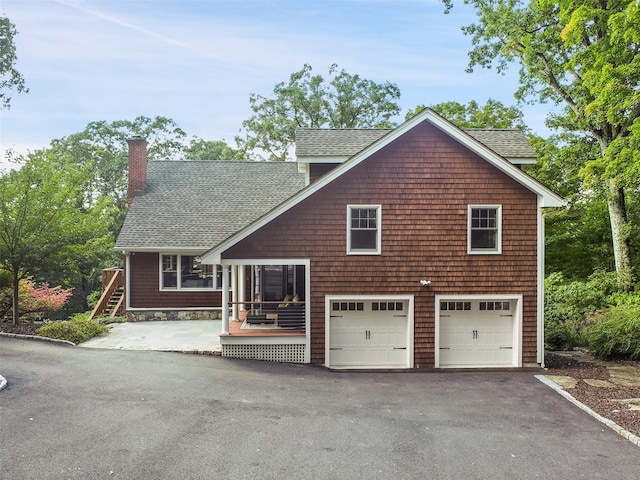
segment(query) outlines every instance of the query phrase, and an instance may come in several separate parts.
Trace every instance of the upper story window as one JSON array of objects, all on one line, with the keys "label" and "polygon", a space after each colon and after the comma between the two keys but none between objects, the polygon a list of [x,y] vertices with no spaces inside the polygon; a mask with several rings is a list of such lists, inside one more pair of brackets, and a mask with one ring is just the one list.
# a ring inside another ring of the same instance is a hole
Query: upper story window
[{"label": "upper story window", "polygon": [[347,207],[347,254],[381,254],[381,205],[351,205]]},{"label": "upper story window", "polygon": [[468,253],[473,254],[501,254],[501,205],[469,205],[468,210]]},{"label": "upper story window", "polygon": [[218,290],[222,288],[222,269],[218,264],[217,266],[201,264],[197,256],[187,255],[161,255],[161,280],[160,289],[214,289]]}]

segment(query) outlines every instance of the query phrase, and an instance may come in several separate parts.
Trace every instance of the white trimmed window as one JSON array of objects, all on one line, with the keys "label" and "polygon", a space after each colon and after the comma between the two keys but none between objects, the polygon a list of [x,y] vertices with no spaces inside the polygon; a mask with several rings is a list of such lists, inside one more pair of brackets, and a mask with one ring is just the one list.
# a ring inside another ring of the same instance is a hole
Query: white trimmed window
[{"label": "white trimmed window", "polygon": [[347,208],[347,254],[357,255],[374,254],[381,254],[381,205],[349,205]]},{"label": "white trimmed window", "polygon": [[501,205],[468,205],[468,254],[501,254]]},{"label": "white trimmed window", "polygon": [[173,254],[164,254],[160,256],[160,290],[222,290],[222,267],[219,265],[211,265],[201,264],[198,256]]}]

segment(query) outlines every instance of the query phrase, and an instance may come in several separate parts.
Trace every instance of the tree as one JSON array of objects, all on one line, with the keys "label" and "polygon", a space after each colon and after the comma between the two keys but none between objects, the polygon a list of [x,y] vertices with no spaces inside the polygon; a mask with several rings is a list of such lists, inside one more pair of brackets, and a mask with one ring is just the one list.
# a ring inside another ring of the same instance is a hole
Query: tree
[{"label": "tree", "polygon": [[[638,157],[637,147],[640,134],[640,54],[640,7],[636,1],[610,1],[606,2],[563,0],[559,2],[512,0],[464,0],[475,8],[480,22],[464,27],[464,32],[472,37],[473,48],[470,53],[469,72],[476,66],[488,68],[496,65],[498,72],[504,72],[514,61],[520,65],[520,87],[516,93],[518,99],[536,98],[542,102],[550,101],[562,107],[561,113],[548,116],[548,126],[571,132],[582,132],[593,138],[599,146],[599,159],[585,163],[584,180],[601,181],[606,191],[616,269],[623,280],[620,288],[629,289],[631,285],[630,227],[627,214],[626,193],[636,188],[629,180],[636,177],[637,168],[633,163]],[[444,0],[446,7],[451,8],[452,0]]]},{"label": "tree", "polygon": [[173,120],[159,116],[152,118],[140,116],[131,121],[121,120],[112,122],[98,121],[89,123],[83,131],[52,141],[49,149],[52,155],[58,158],[62,169],[66,165],[75,165],[81,169],[91,164],[93,174],[82,187],[86,203],[91,206],[97,201],[110,203],[111,218],[108,222],[114,242],[126,215],[127,199],[127,139],[136,136],[144,137],[148,142],[148,159],[177,159],[183,157],[185,132],[177,126]]},{"label": "tree", "polygon": [[81,189],[91,174],[91,167],[81,169],[68,166],[62,169],[48,151],[39,151],[30,155],[20,169],[11,171],[0,177],[0,267],[11,273],[13,292],[13,319],[15,324],[19,324],[19,290],[20,280],[40,274],[43,270],[60,268],[70,249],[84,245],[92,236],[100,235],[103,223],[99,217],[97,209],[86,210]]},{"label": "tree", "polygon": [[[507,107],[500,102],[490,98],[482,108],[476,101],[471,101],[465,105],[454,101],[450,102],[444,102],[429,107],[460,128],[486,128],[505,129],[518,128],[524,131],[528,130],[523,120],[523,112],[514,106]],[[407,112],[404,119],[408,119],[417,114],[426,108],[424,105],[418,105],[414,109]]]},{"label": "tree", "polygon": [[25,81],[22,75],[16,68],[17,58],[14,37],[17,33],[15,25],[11,23],[8,17],[4,16],[0,18],[0,104],[5,108],[10,108],[11,97],[7,91],[14,90],[19,93],[27,93],[28,89],[25,86]]},{"label": "tree", "polygon": [[236,141],[243,151],[260,159],[283,161],[290,157],[290,151],[295,141],[295,130],[300,127],[315,128],[386,128],[395,125],[390,119],[401,111],[397,103],[401,93],[396,85],[388,82],[378,83],[350,74],[334,65],[330,66],[328,81],[320,75],[313,75],[311,66],[306,63],[300,71],[292,73],[288,83],[280,82],[274,88],[272,96],[268,97],[253,93],[250,97],[250,105],[254,114],[242,124],[246,132],[245,137],[237,137]]},{"label": "tree", "polygon": [[231,147],[224,140],[209,141],[194,137],[190,142],[189,146],[185,150],[185,159],[190,160],[238,160],[236,161],[246,160],[242,152]]}]

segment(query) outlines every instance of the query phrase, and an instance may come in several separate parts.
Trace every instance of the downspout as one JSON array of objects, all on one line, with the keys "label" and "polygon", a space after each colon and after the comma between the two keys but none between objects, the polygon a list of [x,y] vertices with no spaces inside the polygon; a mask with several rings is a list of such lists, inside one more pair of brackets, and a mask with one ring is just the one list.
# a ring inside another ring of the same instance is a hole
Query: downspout
[{"label": "downspout", "polygon": [[130,260],[131,252],[123,251],[125,258],[125,314],[129,311],[130,307]]},{"label": "downspout", "polygon": [[538,223],[537,234],[538,250],[537,287],[537,360],[541,367],[544,368],[544,284],[545,262],[545,217],[543,213],[541,204],[542,200],[541,196],[538,196]]}]

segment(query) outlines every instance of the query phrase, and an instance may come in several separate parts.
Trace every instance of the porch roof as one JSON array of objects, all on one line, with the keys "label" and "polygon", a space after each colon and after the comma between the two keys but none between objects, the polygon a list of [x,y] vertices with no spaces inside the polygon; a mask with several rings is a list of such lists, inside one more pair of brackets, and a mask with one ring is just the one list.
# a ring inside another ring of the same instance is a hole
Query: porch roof
[{"label": "porch roof", "polygon": [[144,192],[135,198],[114,247],[118,250],[133,251],[204,251],[216,245],[262,216],[303,188],[305,183],[304,174],[298,173],[297,164],[289,162],[176,161],[150,161],[148,165],[148,176]]}]

